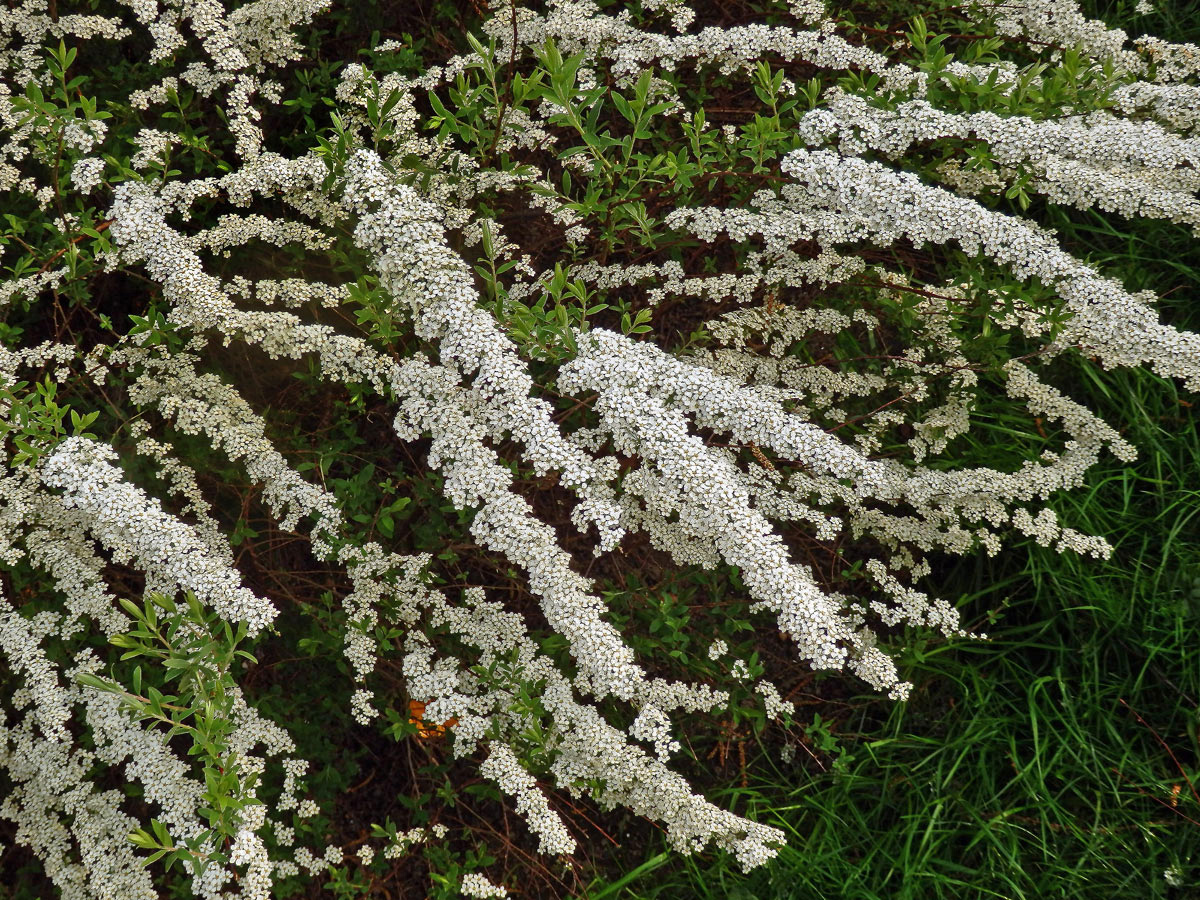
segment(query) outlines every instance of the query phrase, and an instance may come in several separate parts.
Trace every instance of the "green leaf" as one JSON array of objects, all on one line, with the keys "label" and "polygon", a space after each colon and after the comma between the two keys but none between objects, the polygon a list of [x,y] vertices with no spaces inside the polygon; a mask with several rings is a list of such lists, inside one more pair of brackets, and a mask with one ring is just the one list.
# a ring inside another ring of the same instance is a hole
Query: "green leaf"
[{"label": "green leaf", "polygon": [[620,94],[616,92],[612,92],[610,96],[619,113],[630,123],[636,123],[637,117],[627,100]]},{"label": "green leaf", "polygon": [[100,678],[90,673],[82,672],[77,674],[75,678],[76,682],[82,685],[106,692],[113,693],[117,693],[121,691],[120,687],[113,683]]},{"label": "green leaf", "polygon": [[128,840],[137,846],[146,849],[155,849],[161,845],[150,834],[143,829],[138,829],[128,834]]},{"label": "green leaf", "polygon": [[170,846],[171,842],[169,834],[165,826],[159,820],[151,818],[151,825],[155,834],[158,838],[161,845],[166,846]]},{"label": "green leaf", "polygon": [[151,600],[156,604],[168,612],[173,613],[177,612],[177,606],[173,598],[158,592],[151,594]]}]

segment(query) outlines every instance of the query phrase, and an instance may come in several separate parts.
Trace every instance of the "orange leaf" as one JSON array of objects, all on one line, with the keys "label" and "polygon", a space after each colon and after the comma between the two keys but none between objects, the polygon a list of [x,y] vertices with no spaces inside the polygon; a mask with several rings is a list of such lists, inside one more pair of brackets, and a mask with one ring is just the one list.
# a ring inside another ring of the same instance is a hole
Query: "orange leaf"
[{"label": "orange leaf", "polygon": [[458,724],[458,718],[452,717],[441,725],[426,723],[423,718],[425,710],[425,703],[410,699],[409,704],[410,723],[417,726],[419,737],[426,739],[443,736],[448,728],[452,728]]}]

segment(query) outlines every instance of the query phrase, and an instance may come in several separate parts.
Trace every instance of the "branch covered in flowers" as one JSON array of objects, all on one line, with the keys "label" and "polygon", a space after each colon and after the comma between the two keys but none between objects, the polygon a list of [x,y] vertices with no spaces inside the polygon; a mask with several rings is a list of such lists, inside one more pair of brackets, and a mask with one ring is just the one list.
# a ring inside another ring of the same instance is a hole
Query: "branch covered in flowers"
[{"label": "branch covered in flowers", "polygon": [[[697,730],[749,719],[770,736],[794,727],[793,697],[811,670],[841,673],[898,702],[910,697],[902,627],[949,641],[971,638],[953,598],[932,596],[932,560],[941,554],[998,553],[1013,536],[1094,558],[1112,552],[1103,536],[1078,533],[1052,507],[1108,455],[1135,458],[1120,428],[1075,399],[1056,372],[1070,359],[1141,368],[1200,389],[1200,338],[1160,320],[1153,293],[1130,291],[1038,220],[1049,210],[1093,210],[1200,234],[1200,49],[1127,34],[1086,18],[1072,0],[1038,0],[937,9],[879,40],[819,2],[762,3],[762,23],[714,23],[702,4],[501,0],[437,60],[420,59],[421,40],[379,42],[328,2],[147,0],[93,3],[85,13],[27,0],[7,11],[0,48],[0,183],[12,200],[1,242],[0,429],[7,466],[0,475],[0,656],[8,672],[0,702],[0,765],[11,788],[0,809],[65,898],[161,896],[179,864],[196,896],[266,898],[297,875],[342,878],[351,853],[369,873],[406,854],[449,852],[451,829],[428,808],[352,842],[327,816],[345,797],[320,796],[304,777],[329,761],[305,758],[305,704],[330,703],[330,732],[393,740],[392,773],[420,745],[444,768],[470,765],[525,822],[541,856],[579,857],[593,823],[575,802],[652,819],[679,853],[727,850],[748,870],[777,854],[783,832],[713,804],[672,766]],[[976,464],[962,450],[983,409],[999,406],[1031,423],[1007,470]],[[441,879],[465,896],[505,896],[522,876],[502,866]],[[311,677],[262,687],[299,658]],[[137,812],[107,785],[114,778],[141,799]]]}]

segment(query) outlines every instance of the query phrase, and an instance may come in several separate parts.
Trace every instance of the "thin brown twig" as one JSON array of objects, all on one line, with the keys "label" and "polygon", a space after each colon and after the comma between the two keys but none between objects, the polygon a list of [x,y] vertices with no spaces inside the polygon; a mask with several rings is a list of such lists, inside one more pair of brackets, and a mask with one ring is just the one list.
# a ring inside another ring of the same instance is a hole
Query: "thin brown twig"
[{"label": "thin brown twig", "polygon": [[1151,725],[1126,702],[1122,697],[1117,700],[1124,707],[1136,718],[1139,723],[1149,730],[1151,734],[1167,753],[1184,779],[1196,801],[1200,804],[1200,796],[1192,780],[1170,747]]},{"label": "thin brown twig", "polygon": [[[42,274],[56,261],[64,255],[68,248],[80,242],[90,235],[80,234],[70,240],[67,246],[55,252],[39,269],[37,274]],[[105,230],[111,225],[113,220],[109,219],[96,224],[93,229],[99,233]]]}]

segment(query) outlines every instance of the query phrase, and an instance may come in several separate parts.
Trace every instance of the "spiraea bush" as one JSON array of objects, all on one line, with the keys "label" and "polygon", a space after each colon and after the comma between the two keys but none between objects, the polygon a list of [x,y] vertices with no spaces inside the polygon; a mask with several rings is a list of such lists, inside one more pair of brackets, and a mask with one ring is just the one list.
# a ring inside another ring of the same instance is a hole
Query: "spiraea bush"
[{"label": "spiraea bush", "polygon": [[[0,421],[8,463],[0,479],[1,814],[29,891],[51,884],[63,898],[288,897],[327,887],[339,896],[566,896],[581,889],[580,865],[624,813],[656,821],[674,851],[727,850],[745,870],[768,863],[786,836],[705,798],[695,777],[707,760],[693,748],[719,729],[820,735],[820,721],[796,722],[794,700],[823,671],[902,703],[912,692],[904,655],[914,642],[982,640],[927,577],[948,555],[999,554],[1014,535],[1061,554],[1106,558],[1109,542],[1058,517],[1047,501],[1078,486],[1102,458],[1134,459],[1138,447],[1062,385],[1069,359],[1149,370],[1200,389],[1200,337],[1161,319],[1153,290],[1134,290],[1058,238],[1047,216],[1064,208],[1200,230],[1200,48],[1111,29],[1067,0],[929,5],[917,19],[884,3],[557,0],[472,6],[204,0],[66,3],[17,0],[0,17],[0,182],[5,190]],[[980,409],[1004,408],[1030,425],[983,457],[970,441]]]}]

